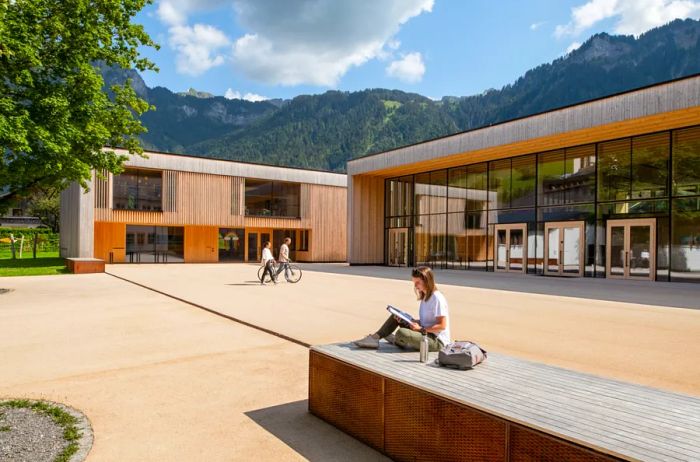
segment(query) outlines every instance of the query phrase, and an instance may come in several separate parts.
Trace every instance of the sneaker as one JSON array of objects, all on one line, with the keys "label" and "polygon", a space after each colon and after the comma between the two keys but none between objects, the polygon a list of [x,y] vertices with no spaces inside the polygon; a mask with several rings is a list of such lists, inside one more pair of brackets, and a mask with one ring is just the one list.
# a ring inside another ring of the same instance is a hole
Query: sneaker
[{"label": "sneaker", "polygon": [[395,335],[393,334],[389,334],[385,339],[388,343],[393,344],[395,343]]},{"label": "sneaker", "polygon": [[361,348],[368,348],[377,349],[379,346],[379,339],[375,338],[371,335],[367,335],[364,339],[357,340],[352,343]]}]

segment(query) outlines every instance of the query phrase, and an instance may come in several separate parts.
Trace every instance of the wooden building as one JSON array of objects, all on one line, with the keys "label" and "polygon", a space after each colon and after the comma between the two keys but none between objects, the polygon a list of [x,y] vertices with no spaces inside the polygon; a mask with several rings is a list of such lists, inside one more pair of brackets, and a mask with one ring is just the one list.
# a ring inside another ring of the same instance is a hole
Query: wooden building
[{"label": "wooden building", "polygon": [[306,262],[346,262],[346,175],[335,173],[220,160],[146,151],[146,157],[130,156],[121,175],[95,174],[87,194],[77,185],[73,185],[61,194],[61,254],[65,257],[96,258],[115,263],[179,262],[260,262],[262,242],[272,241],[274,255],[285,236],[292,239],[291,252],[292,260]]},{"label": "wooden building", "polygon": [[351,160],[348,164],[348,259],[351,264],[428,265],[435,267],[517,272],[558,276],[579,276],[700,282],[700,75],[696,75]]}]

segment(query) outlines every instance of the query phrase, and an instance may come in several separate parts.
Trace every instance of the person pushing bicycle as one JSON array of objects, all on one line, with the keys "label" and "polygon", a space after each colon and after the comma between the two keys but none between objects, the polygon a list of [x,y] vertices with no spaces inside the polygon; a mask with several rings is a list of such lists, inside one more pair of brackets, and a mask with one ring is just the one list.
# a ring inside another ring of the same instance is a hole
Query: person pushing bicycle
[{"label": "person pushing bicycle", "polygon": [[287,278],[288,280],[290,259],[289,256],[289,245],[291,242],[291,237],[286,237],[280,247],[279,251],[278,260],[277,260],[279,264],[275,276],[279,276],[284,269],[285,272],[285,278]]}]

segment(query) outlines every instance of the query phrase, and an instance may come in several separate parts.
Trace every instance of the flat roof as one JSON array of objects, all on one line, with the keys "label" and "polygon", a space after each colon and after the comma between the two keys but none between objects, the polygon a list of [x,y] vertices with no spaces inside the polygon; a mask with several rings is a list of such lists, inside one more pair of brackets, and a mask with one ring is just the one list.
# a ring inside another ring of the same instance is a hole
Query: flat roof
[{"label": "flat roof", "polygon": [[136,155],[130,155],[126,150],[119,148],[107,148],[129,157],[125,163],[126,167],[146,168],[241,177],[294,182],[341,187],[347,187],[347,176],[344,174],[327,171],[244,162],[146,150],[143,151],[147,158]]},{"label": "flat roof", "polygon": [[[541,138],[667,113],[700,106],[700,77],[699,73],[573,104],[501,122],[427,140],[350,160],[347,165],[348,175],[354,175],[385,170],[436,159],[530,141]],[[699,116],[695,123],[700,123]]]}]

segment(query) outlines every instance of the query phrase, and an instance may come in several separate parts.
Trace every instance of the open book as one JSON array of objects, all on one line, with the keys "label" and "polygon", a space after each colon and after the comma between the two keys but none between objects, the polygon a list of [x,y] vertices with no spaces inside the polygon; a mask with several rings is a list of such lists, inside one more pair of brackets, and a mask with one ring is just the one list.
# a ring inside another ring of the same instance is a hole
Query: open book
[{"label": "open book", "polygon": [[391,305],[387,305],[387,310],[393,315],[397,316],[400,320],[409,325],[416,321],[411,315]]}]

